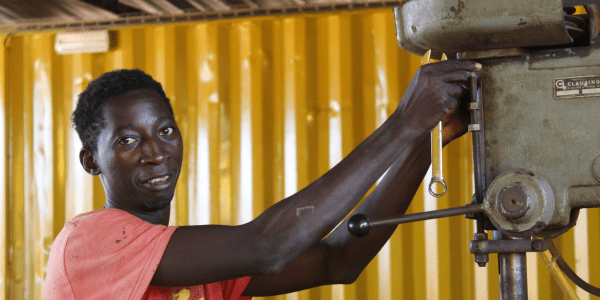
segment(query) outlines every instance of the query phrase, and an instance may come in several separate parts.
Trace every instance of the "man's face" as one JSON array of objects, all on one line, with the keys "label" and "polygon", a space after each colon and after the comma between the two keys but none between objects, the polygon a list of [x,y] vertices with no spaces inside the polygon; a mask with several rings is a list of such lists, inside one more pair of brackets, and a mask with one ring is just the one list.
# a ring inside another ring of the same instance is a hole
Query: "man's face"
[{"label": "man's face", "polygon": [[116,97],[104,105],[103,110],[105,125],[98,137],[98,148],[94,155],[99,168],[100,177],[103,184],[108,201],[123,209],[144,212],[156,211],[167,207],[172,199],[181,168],[183,153],[183,144],[181,134],[172,115],[163,99],[155,93],[148,91],[138,91]]}]

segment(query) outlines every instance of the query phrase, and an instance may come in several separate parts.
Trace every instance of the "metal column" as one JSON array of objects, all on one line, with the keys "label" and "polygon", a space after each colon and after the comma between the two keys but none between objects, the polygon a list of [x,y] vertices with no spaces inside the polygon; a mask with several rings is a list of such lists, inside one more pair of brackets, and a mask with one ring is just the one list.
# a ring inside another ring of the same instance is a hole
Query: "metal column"
[{"label": "metal column", "polygon": [[[500,286],[500,300],[524,300],[528,299],[527,280],[527,274],[526,253],[499,253],[498,256],[499,278]],[[493,236],[494,240],[505,240],[509,238],[502,235],[500,231],[494,231]]]}]

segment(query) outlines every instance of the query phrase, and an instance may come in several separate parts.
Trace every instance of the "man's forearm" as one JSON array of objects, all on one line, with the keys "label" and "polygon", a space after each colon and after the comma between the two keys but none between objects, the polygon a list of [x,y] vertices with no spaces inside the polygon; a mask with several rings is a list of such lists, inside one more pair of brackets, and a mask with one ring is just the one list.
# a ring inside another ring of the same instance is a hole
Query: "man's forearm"
[{"label": "man's forearm", "polygon": [[285,253],[287,257],[293,257],[302,253],[317,242],[338,224],[339,220],[347,214],[375,182],[401,154],[406,149],[416,140],[420,140],[423,134],[413,134],[412,128],[404,125],[397,111],[379,128],[356,148],[336,166],[314,182],[296,194],[276,204],[259,216],[256,220],[261,228],[261,235],[269,235],[282,249],[278,253]]},{"label": "man's forearm", "polygon": [[[367,215],[371,220],[375,220],[404,214],[408,208],[423,179],[426,174],[430,164],[430,139],[428,135],[416,141],[395,161],[379,184],[373,191],[361,204],[354,213],[361,213]],[[341,253],[331,256],[338,261],[332,262],[333,268],[339,267],[338,271],[348,273],[350,277],[357,276],[375,256],[391,236],[397,226],[389,226],[379,227],[371,232],[367,237],[361,238],[352,237],[347,230],[347,219],[332,234],[322,241],[333,251]]]}]

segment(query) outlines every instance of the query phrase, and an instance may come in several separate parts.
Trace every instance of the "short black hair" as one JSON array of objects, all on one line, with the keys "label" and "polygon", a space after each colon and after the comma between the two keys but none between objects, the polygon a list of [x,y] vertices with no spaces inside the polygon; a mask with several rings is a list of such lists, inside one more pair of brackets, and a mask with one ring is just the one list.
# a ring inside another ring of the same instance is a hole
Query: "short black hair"
[{"label": "short black hair", "polygon": [[100,132],[105,125],[102,108],[104,104],[115,97],[137,91],[149,91],[154,92],[163,98],[172,115],[173,109],[160,83],[156,81],[149,75],[138,69],[121,69],[102,74],[100,77],[90,82],[86,88],[79,96],[76,107],[71,118],[73,126],[77,132],[84,147],[94,152],[97,152],[97,139]]}]

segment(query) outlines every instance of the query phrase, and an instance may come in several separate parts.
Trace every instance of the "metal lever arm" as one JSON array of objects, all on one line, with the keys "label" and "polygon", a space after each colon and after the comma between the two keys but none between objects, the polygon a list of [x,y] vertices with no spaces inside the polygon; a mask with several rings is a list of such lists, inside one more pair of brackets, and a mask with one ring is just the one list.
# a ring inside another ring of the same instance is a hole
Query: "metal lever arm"
[{"label": "metal lever arm", "polygon": [[470,204],[462,207],[458,207],[411,214],[398,216],[380,220],[370,221],[366,215],[360,214],[353,215],[349,220],[348,227],[349,232],[355,236],[360,237],[367,236],[373,227],[388,225],[394,225],[418,221],[448,217],[469,214],[484,212],[483,204]]},{"label": "metal lever arm", "polygon": [[470,244],[470,252],[474,254],[501,253],[513,253],[536,252],[542,252],[547,250],[550,248],[550,244],[547,240],[535,239],[516,239],[494,240],[482,239],[484,240],[473,240]]}]

